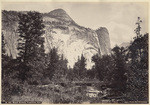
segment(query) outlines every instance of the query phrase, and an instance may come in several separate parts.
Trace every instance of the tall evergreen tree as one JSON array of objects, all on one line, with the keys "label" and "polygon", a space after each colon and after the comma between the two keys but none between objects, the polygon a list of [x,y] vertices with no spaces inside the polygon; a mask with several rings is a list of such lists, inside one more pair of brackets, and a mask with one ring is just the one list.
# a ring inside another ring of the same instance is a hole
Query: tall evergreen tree
[{"label": "tall evergreen tree", "polygon": [[125,59],[125,53],[124,55],[125,51],[123,47],[121,48],[117,46],[112,49],[112,50],[114,54],[113,55],[114,62],[115,64],[115,68],[112,72],[113,74],[112,78],[113,82],[112,80],[112,85],[113,89],[117,90],[115,91],[125,92],[126,88],[127,83],[126,85],[127,78],[125,74],[127,71],[127,69]]},{"label": "tall evergreen tree", "polygon": [[135,29],[136,37],[135,36],[134,40],[129,47],[129,54],[130,66],[130,70],[128,72],[128,85],[129,91],[131,94],[132,99],[136,101],[147,101],[148,99],[148,33],[147,33],[144,35],[141,34],[141,25],[140,23],[142,22],[138,16],[138,20],[136,24],[137,24],[137,28]]},{"label": "tall evergreen tree", "polygon": [[65,83],[63,82],[68,82],[66,81],[67,79],[67,70],[68,72],[67,64],[67,60],[63,58],[63,54],[59,59],[57,63],[55,64],[57,65],[54,72],[53,81],[61,82]]},{"label": "tall evergreen tree", "polygon": [[35,61],[37,61],[37,57],[38,59],[40,54],[41,56],[41,53],[44,53],[44,46],[43,48],[44,38],[42,36],[44,32],[43,27],[44,29],[44,26],[41,14],[37,12],[30,12],[32,11],[23,14],[21,13],[18,15],[19,19],[18,33],[19,33],[18,45],[19,55],[18,53],[18,58],[21,62],[19,66],[20,70],[19,77],[20,78],[23,80],[24,80],[29,76],[28,74],[29,70],[34,68],[33,65],[35,65]]},{"label": "tall evergreen tree", "polygon": [[20,35],[19,34],[18,44],[19,56],[22,62],[27,62],[37,55],[37,52],[36,52],[38,48],[42,48],[43,46],[42,47],[44,40],[44,38],[42,36],[44,32],[43,30],[44,26],[41,14],[37,12],[29,12],[25,14],[21,14],[17,15],[19,16],[19,22],[18,31]]},{"label": "tall evergreen tree", "polygon": [[75,64],[73,69],[74,73],[76,76],[76,78],[81,79],[83,79],[86,75],[86,60],[84,56],[83,55],[82,53],[81,58],[78,57],[78,60]]},{"label": "tall evergreen tree", "polygon": [[59,57],[57,53],[57,49],[56,48],[52,48],[49,53],[48,55],[47,53],[48,61],[47,68],[44,72],[44,76],[49,77],[50,81],[53,77],[56,69],[57,69],[58,65]]}]

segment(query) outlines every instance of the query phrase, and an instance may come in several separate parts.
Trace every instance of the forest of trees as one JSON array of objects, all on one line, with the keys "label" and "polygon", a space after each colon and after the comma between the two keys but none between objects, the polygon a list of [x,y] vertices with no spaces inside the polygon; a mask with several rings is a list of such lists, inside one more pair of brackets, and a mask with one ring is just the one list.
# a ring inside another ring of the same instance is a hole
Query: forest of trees
[{"label": "forest of trees", "polygon": [[[18,47],[18,58],[14,59],[6,55],[5,43],[4,38],[5,36],[2,32],[2,102],[9,102],[13,100],[12,96],[16,95],[20,97],[26,94],[30,91],[35,91],[35,89],[32,90],[30,87],[27,92],[27,87],[39,86],[58,83],[61,82],[60,86],[65,87],[64,91],[62,88],[57,89],[55,93],[52,93],[48,95],[54,103],[79,103],[84,101],[84,98],[82,97],[83,93],[79,91],[70,90],[75,86],[69,82],[74,81],[83,81],[94,80],[103,81],[105,88],[111,88],[111,96],[116,97],[121,96],[127,101],[144,101],[148,102],[148,33],[143,35],[139,32],[141,32],[140,18],[138,18],[137,27],[135,30],[136,36],[127,48],[116,46],[112,49],[112,53],[109,55],[105,55],[101,57],[98,55],[94,55],[91,60],[96,64],[89,70],[86,69],[86,60],[84,56],[78,57],[78,61],[75,64],[73,68],[67,68],[67,59],[57,53],[57,48],[52,48],[49,53],[46,54],[44,50],[44,27],[42,17],[40,13],[36,12],[26,12],[28,13],[18,15],[19,19],[18,34],[19,32]],[[57,95],[57,98],[52,98],[52,94],[54,95],[57,91],[61,92],[64,96]],[[66,95],[73,96],[66,99]],[[41,94],[47,94],[43,93],[44,89]]]}]

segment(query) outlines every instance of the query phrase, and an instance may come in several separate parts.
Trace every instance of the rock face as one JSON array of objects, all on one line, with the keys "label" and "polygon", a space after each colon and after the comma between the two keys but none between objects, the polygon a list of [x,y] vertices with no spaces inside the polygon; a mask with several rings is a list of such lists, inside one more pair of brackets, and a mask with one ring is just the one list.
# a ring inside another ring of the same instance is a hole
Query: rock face
[{"label": "rock face", "polygon": [[72,22],[73,21],[71,17],[62,9],[56,9],[48,13],[48,14],[50,17],[58,19],[64,21],[68,22]]},{"label": "rock face", "polygon": [[[89,28],[87,28],[80,26],[73,21],[73,20],[64,10],[60,9],[56,9],[48,13],[44,13],[42,14],[45,27],[45,35],[44,33],[45,41],[45,52],[48,53],[52,47],[58,48],[58,52],[59,54],[63,54],[64,56],[68,61],[68,66],[73,67],[74,64],[77,60],[79,55],[80,57],[82,53],[87,60],[87,68],[88,68],[92,67],[93,63],[91,62],[91,58],[93,55],[98,53],[100,55],[109,54],[110,52],[110,43],[109,34],[107,29],[103,27],[98,29],[96,31]],[[2,31],[4,35],[7,49],[7,55],[11,55],[15,58],[16,57],[18,52],[17,49],[17,41],[19,34],[17,33],[18,21],[18,12],[12,11],[3,11],[2,14]]]},{"label": "rock face", "polygon": [[98,29],[97,28],[96,32],[98,36],[98,38],[100,45],[101,49],[101,53],[102,55],[107,54],[109,54],[111,50],[110,47],[110,40],[108,30],[104,27],[102,27]]}]

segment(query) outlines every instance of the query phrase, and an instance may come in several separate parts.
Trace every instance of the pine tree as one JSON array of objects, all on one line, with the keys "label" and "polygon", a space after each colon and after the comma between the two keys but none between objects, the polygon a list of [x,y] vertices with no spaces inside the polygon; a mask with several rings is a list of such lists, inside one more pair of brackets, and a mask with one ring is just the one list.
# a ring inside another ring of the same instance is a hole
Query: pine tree
[{"label": "pine tree", "polygon": [[55,64],[57,65],[54,72],[53,81],[60,82],[62,82],[62,85],[68,85],[66,84],[67,80],[67,70],[68,72],[67,64],[67,60],[63,58],[63,54],[59,59],[57,63]]},{"label": "pine tree", "polygon": [[114,89],[115,90],[119,92],[119,91],[121,92],[125,92],[126,88],[127,83],[126,85],[127,78],[125,74],[127,71],[127,69],[125,59],[125,53],[124,55],[125,51],[123,47],[121,48],[117,46],[115,46],[112,50],[114,54],[113,53],[114,64],[115,62],[115,67],[112,73],[113,73],[112,80],[113,78],[112,85],[112,86]]},{"label": "pine tree", "polygon": [[137,27],[134,31],[135,31],[136,35],[135,39],[136,38],[142,37],[141,36],[141,25],[142,21],[140,17],[138,17],[138,19],[136,23]]},{"label": "pine tree", "polygon": [[84,56],[83,55],[82,53],[81,58],[80,64],[81,68],[80,68],[83,72],[87,69],[85,68],[86,66],[86,60]]},{"label": "pine tree", "polygon": [[52,79],[58,66],[59,57],[57,53],[57,49],[55,48],[53,48],[53,50],[52,48],[47,56],[48,56],[48,63],[47,68],[44,72],[44,76],[47,77],[49,77],[50,81]]},{"label": "pine tree", "polygon": [[[41,14],[37,12],[28,12],[24,14],[21,13],[18,15],[19,19],[18,34],[19,32],[18,47],[18,52],[19,50],[18,58],[21,62],[19,68],[20,72],[18,76],[23,80],[23,81],[29,77],[28,73],[31,69],[33,70],[36,65],[35,66],[37,59],[38,61],[42,53],[44,53],[44,48],[43,44],[44,42],[44,38],[42,36],[44,32],[43,27],[44,29],[44,26]],[[31,74],[30,76],[33,74],[29,73]],[[33,73],[34,75],[34,72]]]},{"label": "pine tree", "polygon": [[75,64],[73,69],[74,73],[75,74],[77,79],[83,79],[86,75],[86,60],[84,56],[83,55],[82,53],[81,58],[78,57],[78,60]]},{"label": "pine tree", "polygon": [[148,99],[148,33],[147,33],[144,35],[141,34],[141,24],[139,23],[143,22],[140,20],[140,17],[138,17],[138,20],[136,24],[137,24],[137,28],[135,30],[136,37],[134,37],[134,40],[129,47],[129,59],[131,60],[130,63],[130,70],[128,72],[128,89],[131,94],[132,99],[136,101],[147,101]]},{"label": "pine tree", "polygon": [[101,72],[103,71],[100,69],[105,69],[101,67],[100,66],[99,64],[101,63],[100,60],[101,59],[98,54],[97,54],[93,56],[92,59],[92,60],[95,64],[93,68],[94,71],[95,69],[96,73],[96,78],[98,78],[101,82],[103,80],[103,76]]},{"label": "pine tree", "polygon": [[42,48],[43,47],[42,45],[44,41],[44,38],[42,36],[44,32],[43,29],[44,27],[42,17],[40,14],[41,13],[35,12],[29,12],[25,14],[19,14],[19,22],[18,31],[20,35],[19,34],[18,44],[19,56],[21,61],[25,63],[29,61],[38,54],[36,53],[38,52],[36,52],[38,48]]}]

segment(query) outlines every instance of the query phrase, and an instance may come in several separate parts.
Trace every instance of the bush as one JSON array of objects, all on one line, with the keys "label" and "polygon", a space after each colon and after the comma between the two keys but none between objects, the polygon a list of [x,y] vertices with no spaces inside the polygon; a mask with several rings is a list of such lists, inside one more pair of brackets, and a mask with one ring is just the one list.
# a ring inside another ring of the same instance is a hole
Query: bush
[{"label": "bush", "polygon": [[8,79],[4,81],[2,81],[2,101],[5,102],[11,102],[12,100],[12,98],[11,97],[15,95],[20,96],[23,94],[23,89],[22,85],[19,81],[15,79],[9,79],[11,78]]}]

